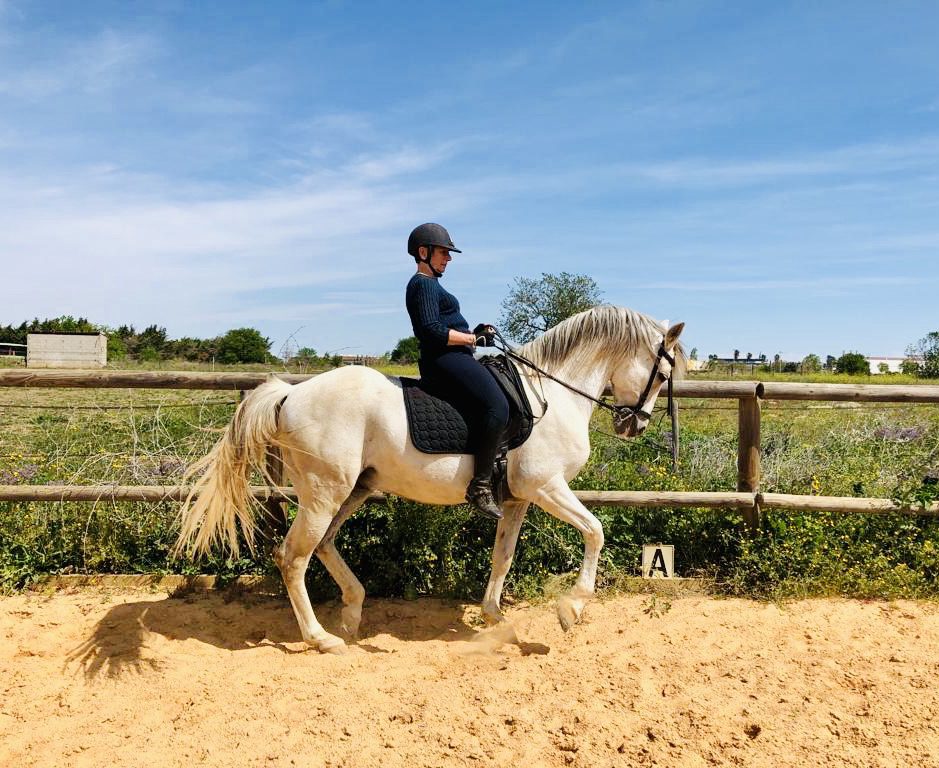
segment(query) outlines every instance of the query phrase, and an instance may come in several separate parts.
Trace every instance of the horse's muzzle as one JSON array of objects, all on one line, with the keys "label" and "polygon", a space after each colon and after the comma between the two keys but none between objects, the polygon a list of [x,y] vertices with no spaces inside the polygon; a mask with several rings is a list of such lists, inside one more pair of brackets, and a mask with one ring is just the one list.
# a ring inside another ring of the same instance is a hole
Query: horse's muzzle
[{"label": "horse's muzzle", "polygon": [[621,437],[628,438],[635,437],[643,433],[648,424],[648,419],[640,418],[636,413],[632,413],[621,418],[614,419],[614,429],[617,435]]}]

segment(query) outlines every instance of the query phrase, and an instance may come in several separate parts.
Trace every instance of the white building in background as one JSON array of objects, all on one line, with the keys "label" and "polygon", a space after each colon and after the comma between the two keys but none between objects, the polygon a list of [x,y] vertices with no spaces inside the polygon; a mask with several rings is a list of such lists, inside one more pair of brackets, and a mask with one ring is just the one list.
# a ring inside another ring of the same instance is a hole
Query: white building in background
[{"label": "white building in background", "polygon": [[871,375],[876,375],[882,373],[881,365],[885,364],[887,368],[886,373],[900,373],[902,364],[904,360],[911,360],[921,364],[923,358],[915,357],[867,357]]},{"label": "white building in background", "polygon": [[27,337],[27,357],[26,364],[28,368],[104,368],[107,363],[107,336],[103,333],[69,333],[65,334],[49,333],[29,333]]}]

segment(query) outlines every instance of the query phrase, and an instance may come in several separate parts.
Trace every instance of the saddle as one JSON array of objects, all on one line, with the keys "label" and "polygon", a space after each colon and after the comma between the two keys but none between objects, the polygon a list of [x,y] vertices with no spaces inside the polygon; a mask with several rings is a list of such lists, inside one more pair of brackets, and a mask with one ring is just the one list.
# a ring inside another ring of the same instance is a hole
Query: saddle
[{"label": "saddle", "polygon": [[[475,438],[479,428],[473,415],[434,393],[422,388],[420,379],[405,377],[388,377],[402,388],[411,440],[419,451],[432,454],[470,454],[475,452]],[[505,480],[506,452],[525,443],[531,433],[535,419],[516,366],[504,355],[485,355],[479,360],[497,382],[506,396],[509,406],[509,419],[497,457],[493,477],[493,487],[498,503],[509,496]]]}]

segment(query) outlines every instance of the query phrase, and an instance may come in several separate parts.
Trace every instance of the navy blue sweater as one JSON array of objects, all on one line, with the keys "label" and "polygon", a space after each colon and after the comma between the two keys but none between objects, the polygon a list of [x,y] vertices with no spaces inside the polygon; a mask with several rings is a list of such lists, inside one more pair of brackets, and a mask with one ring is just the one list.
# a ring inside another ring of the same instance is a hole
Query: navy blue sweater
[{"label": "navy blue sweater", "polygon": [[406,290],[406,305],[411,321],[414,334],[419,341],[423,360],[437,357],[447,351],[447,343],[450,329],[468,333],[469,329],[468,323],[461,314],[458,300],[441,286],[436,278],[428,277],[420,273],[415,273],[408,283]]}]

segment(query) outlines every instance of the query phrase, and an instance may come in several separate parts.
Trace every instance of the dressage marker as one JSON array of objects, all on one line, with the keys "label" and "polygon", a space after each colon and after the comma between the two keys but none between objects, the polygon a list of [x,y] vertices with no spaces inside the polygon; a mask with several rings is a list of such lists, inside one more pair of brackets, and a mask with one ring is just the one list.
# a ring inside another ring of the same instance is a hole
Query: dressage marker
[{"label": "dressage marker", "polygon": [[646,544],[642,547],[641,574],[643,578],[651,579],[656,578],[674,578],[674,545]]}]

